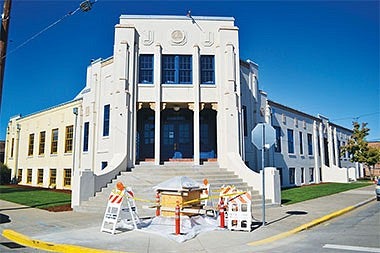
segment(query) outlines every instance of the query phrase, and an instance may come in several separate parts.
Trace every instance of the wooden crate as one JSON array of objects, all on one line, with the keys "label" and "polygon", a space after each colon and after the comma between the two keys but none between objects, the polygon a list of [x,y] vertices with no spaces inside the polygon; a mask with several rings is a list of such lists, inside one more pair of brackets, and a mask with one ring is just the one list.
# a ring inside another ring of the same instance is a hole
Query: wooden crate
[{"label": "wooden crate", "polygon": [[[161,198],[160,205],[161,203],[161,215],[164,216],[174,216],[175,214],[175,209],[177,200],[180,204],[180,208],[185,207],[185,208],[194,209],[198,210],[202,208],[200,201],[193,202],[185,205],[181,206],[181,202],[182,203],[193,200],[199,199],[202,192],[202,189],[194,189],[196,190],[182,191],[162,191],[160,192]],[[188,213],[180,211],[182,215],[187,215],[189,216],[194,215],[194,212]]]}]

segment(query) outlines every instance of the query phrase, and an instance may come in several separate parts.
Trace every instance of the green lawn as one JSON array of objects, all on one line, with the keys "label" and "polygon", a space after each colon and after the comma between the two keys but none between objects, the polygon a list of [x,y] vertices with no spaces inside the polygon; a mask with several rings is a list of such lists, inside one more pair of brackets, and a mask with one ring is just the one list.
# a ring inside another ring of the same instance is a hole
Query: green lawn
[{"label": "green lawn", "polygon": [[0,185],[0,199],[7,201],[16,203],[32,207],[43,209],[60,206],[67,205],[71,203],[71,194],[66,192],[62,192],[45,189],[41,188],[25,187],[18,185]]},{"label": "green lawn", "polygon": [[370,185],[374,183],[368,181],[360,181],[352,183],[326,183],[292,188],[282,190],[281,192],[282,200],[282,204],[288,205],[324,196],[330,195],[341,192]]}]

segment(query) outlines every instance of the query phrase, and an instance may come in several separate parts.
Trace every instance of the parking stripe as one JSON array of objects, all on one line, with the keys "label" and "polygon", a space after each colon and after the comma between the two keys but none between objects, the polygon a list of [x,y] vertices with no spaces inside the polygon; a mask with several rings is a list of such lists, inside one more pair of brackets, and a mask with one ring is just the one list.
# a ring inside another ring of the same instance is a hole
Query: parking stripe
[{"label": "parking stripe", "polygon": [[357,246],[339,245],[331,244],[326,244],[322,247],[324,248],[333,249],[343,250],[352,251],[371,252],[376,253],[380,253],[380,248],[379,248],[361,247]]}]

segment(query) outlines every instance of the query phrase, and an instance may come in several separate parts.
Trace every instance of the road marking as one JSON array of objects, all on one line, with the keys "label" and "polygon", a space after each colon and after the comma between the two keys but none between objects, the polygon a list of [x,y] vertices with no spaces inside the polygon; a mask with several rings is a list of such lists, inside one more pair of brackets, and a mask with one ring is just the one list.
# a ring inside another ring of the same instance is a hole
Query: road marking
[{"label": "road marking", "polygon": [[380,253],[380,248],[360,247],[358,246],[337,245],[333,244],[326,244],[322,247],[324,248],[335,249],[343,250],[356,251],[367,252],[371,252]]},{"label": "road marking", "polygon": [[96,249],[88,248],[80,246],[75,245],[61,244],[57,244],[33,239],[26,236],[15,231],[8,229],[4,229],[1,235],[9,240],[17,243],[24,246],[32,248],[39,249],[46,251],[70,253],[74,253],[78,252],[85,253],[121,253],[121,251],[112,251]]}]

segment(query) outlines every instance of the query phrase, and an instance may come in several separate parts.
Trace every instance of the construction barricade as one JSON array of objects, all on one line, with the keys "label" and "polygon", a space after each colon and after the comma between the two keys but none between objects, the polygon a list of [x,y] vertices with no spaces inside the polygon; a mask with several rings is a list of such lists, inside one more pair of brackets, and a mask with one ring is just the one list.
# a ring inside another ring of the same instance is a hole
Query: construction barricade
[{"label": "construction barricade", "polygon": [[224,214],[224,219],[226,225],[227,223],[227,228],[230,230],[251,231],[252,216],[251,203],[251,196],[250,192],[242,191],[237,190],[234,186],[227,185],[229,186],[222,186],[220,192],[220,200],[224,199],[224,203],[226,207]]},{"label": "construction barricade", "polygon": [[[122,183],[118,181],[117,188],[112,191],[109,196],[101,228],[101,232],[108,232],[114,235],[116,228],[117,224],[119,223],[122,218],[132,221],[134,228],[137,229],[137,225],[140,221],[139,220],[135,203],[132,190],[130,188],[126,189]],[[120,217],[121,210],[123,214],[129,214],[130,217]],[[127,200],[127,206],[123,208],[123,204],[125,197]]]},{"label": "construction barricade", "polygon": [[251,202],[251,196],[250,192],[246,192],[231,198],[228,202],[228,207],[227,212],[228,216],[227,227],[230,230],[237,230],[246,231],[250,232],[251,230],[252,217]]}]

